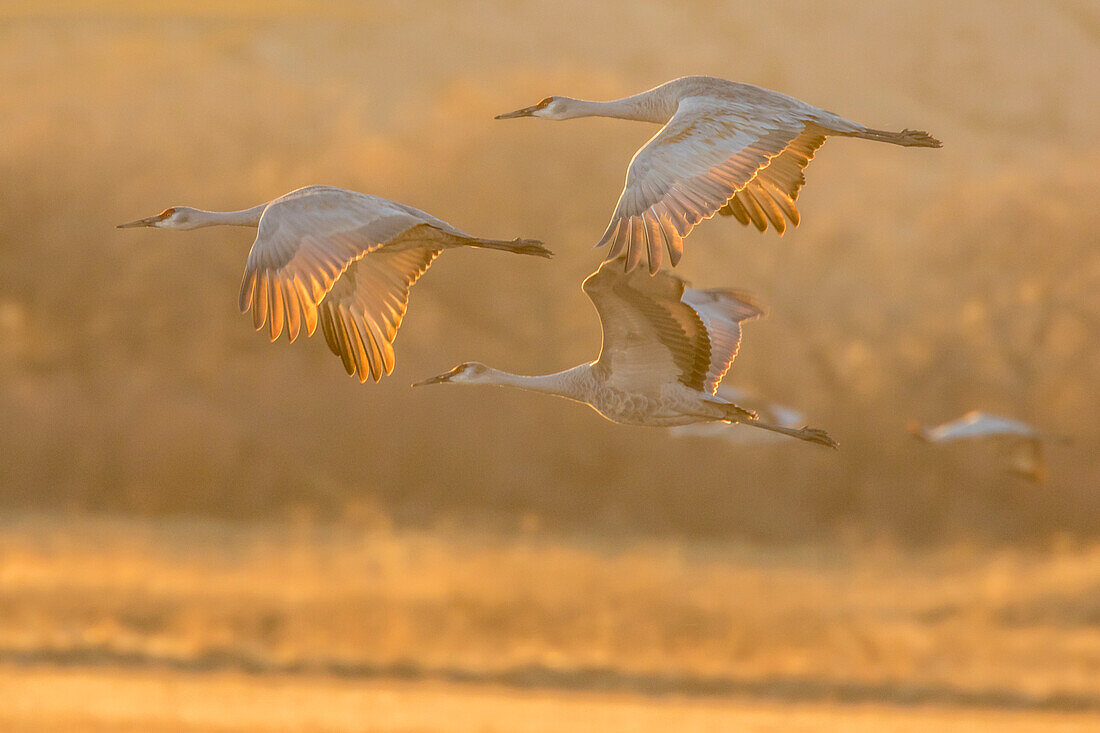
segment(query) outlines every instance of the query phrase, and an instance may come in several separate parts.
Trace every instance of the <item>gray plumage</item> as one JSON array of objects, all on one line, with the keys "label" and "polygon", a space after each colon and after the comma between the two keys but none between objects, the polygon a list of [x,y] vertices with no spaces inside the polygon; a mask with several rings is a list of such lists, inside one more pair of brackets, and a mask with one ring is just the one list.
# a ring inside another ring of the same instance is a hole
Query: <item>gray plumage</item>
[{"label": "gray plumage", "polygon": [[702,76],[690,76],[671,81],[640,94],[604,103],[556,96],[497,118],[532,117],[559,120],[598,116],[649,122],[664,126],[634,155],[627,172],[625,185],[609,225],[597,244],[611,245],[607,260],[625,253],[625,268],[632,269],[647,258],[650,273],[658,272],[666,252],[673,267],[680,261],[684,239],[699,222],[720,213],[765,232],[769,223],[782,235],[788,221],[796,226],[801,218],[794,203],[805,181],[803,170],[829,135],[841,135],[916,147],[941,147],[941,143],[925,132],[905,129],[901,133],[875,130],[781,93],[749,84]]},{"label": "gray plumage", "polygon": [[625,272],[621,262],[606,262],[583,282],[582,288],[597,310],[603,331],[602,349],[597,360],[557,373],[539,376],[514,375],[476,362],[463,363],[418,385],[441,383],[493,384],[553,394],[586,404],[611,421],[631,425],[665,427],[712,421],[740,422],[833,447],[837,445],[824,431],[808,428],[793,429],[760,421],[756,414],[714,394],[741,347],[741,323],[759,317],[763,312],[747,295],[724,289],[691,290],[682,279],[664,271],[651,278],[641,269]]},{"label": "gray plumage", "polygon": [[371,195],[328,186],[308,186],[247,210],[231,212],[213,212],[174,206],[156,216],[124,224],[120,228],[144,226],[173,229],[191,229],[221,224],[259,228],[248,257],[239,297],[240,311],[252,310],[254,327],[259,331],[267,324],[272,342],[286,330],[290,341],[295,341],[303,325],[311,337],[320,323],[328,347],[341,359],[347,372],[364,382],[371,377],[376,381],[393,371],[395,361],[393,342],[407,309],[409,290],[443,250],[458,247],[480,247],[550,258],[551,253],[536,240],[503,241],[473,237],[417,208]]}]

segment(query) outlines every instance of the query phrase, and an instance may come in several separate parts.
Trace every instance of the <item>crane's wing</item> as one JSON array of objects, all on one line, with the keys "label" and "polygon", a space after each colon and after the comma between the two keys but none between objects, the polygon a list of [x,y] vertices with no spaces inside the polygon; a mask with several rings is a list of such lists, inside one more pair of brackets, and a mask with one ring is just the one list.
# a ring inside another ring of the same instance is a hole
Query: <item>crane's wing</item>
[{"label": "crane's wing", "polygon": [[715,393],[719,398],[753,410],[758,413],[760,419],[783,427],[794,428],[800,428],[806,424],[806,418],[801,412],[790,407],[764,401],[743,389],[729,385],[721,384]]},{"label": "crane's wing", "polygon": [[384,199],[355,192],[325,187],[309,187],[286,195],[269,204],[260,221],[256,239],[249,254],[239,297],[239,306],[242,312],[252,309],[254,326],[259,330],[268,323],[272,342],[280,337],[285,323],[291,342],[297,337],[303,319],[309,336],[313,334],[318,322],[318,306],[347,268],[366,254],[384,245],[429,246],[450,243],[467,235],[424,212]]},{"label": "crane's wing", "polygon": [[[748,428],[740,423],[731,424],[720,421],[696,423],[669,428],[671,434],[678,437],[720,437],[738,445],[753,446],[794,441],[793,437],[774,432]],[[806,424],[804,415],[792,408],[763,401],[741,388],[722,383],[714,394],[721,399],[756,412],[761,420],[783,427],[797,430]]]},{"label": "crane's wing", "polygon": [[[719,438],[738,446],[753,447],[793,442],[796,438],[779,433],[756,429],[739,422],[731,424],[723,421],[713,421],[676,426],[668,429],[672,436],[682,438],[688,437],[711,438]],[[796,429],[801,426],[792,426]]]},{"label": "crane's wing", "polygon": [[1008,459],[1010,471],[1022,477],[1039,484],[1045,483],[1047,478],[1047,466],[1043,452],[1042,440],[1036,438],[1023,438],[1012,442],[1009,448]]},{"label": "crane's wing", "polygon": [[769,415],[768,419],[783,427],[798,428],[806,424],[806,417],[800,412],[792,408],[786,406],[774,404],[769,404],[767,411]]},{"label": "crane's wing", "polygon": [[[613,243],[607,259],[613,259],[626,252],[626,269],[632,269],[648,254],[650,273],[655,273],[660,267],[665,248],[674,266],[682,255],[682,240],[699,222],[714,215],[776,157],[807,131],[807,121],[794,110],[777,110],[774,115],[762,116],[752,106],[700,97],[682,101],[674,116],[634,157],[627,172],[626,183],[613,216],[599,244]],[[798,144],[770,182],[757,188],[770,190],[766,199],[775,202],[773,193],[797,191],[797,178],[791,179],[793,166],[801,174],[797,159],[805,156],[815,140],[811,138]]]},{"label": "crane's wing", "polygon": [[957,419],[933,428],[925,433],[929,441],[942,442],[971,438],[1002,436],[1007,435],[1039,438],[1041,434],[1032,426],[1022,422],[986,413],[972,411]]},{"label": "crane's wing", "polygon": [[794,203],[805,181],[803,170],[813,158],[817,150],[825,141],[826,135],[823,129],[809,122],[804,132],[796,138],[777,156],[772,159],[743,189],[739,191],[717,212],[722,215],[734,217],[744,225],[752,224],[761,232],[765,231],[770,221],[780,235],[785,232],[787,219],[796,226],[800,223],[800,215]]},{"label": "crane's wing", "polygon": [[[739,343],[740,333],[733,307],[723,301],[731,295],[725,291],[690,291],[682,279],[664,271],[650,277],[642,270],[624,271],[620,263],[606,262],[583,282],[582,288],[597,310],[603,330],[602,349],[595,365],[613,385],[623,389],[642,391],[665,382],[679,381],[692,389],[711,392],[728,368]],[[760,310],[748,303],[742,305],[746,313],[759,314]]]},{"label": "crane's wing", "polygon": [[443,249],[422,246],[396,250],[384,248],[371,251],[350,265],[320,303],[319,312],[322,330],[329,348],[341,358],[349,375],[357,375],[361,383],[372,377],[376,382],[393,371],[394,363],[393,343],[407,308],[409,290]]},{"label": "crane's wing", "polygon": [[761,316],[765,312],[746,294],[726,289],[710,289],[704,290],[686,289],[682,297],[684,303],[694,309],[705,326],[710,341],[710,359],[703,387],[708,392],[715,394],[719,384],[729,369],[738,352],[741,339],[741,323]]}]

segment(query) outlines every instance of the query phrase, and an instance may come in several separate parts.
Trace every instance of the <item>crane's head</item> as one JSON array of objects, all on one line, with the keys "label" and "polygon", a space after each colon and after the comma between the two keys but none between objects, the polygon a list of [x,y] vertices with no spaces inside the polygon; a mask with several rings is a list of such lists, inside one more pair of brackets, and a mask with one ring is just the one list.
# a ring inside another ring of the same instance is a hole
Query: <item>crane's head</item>
[{"label": "crane's head", "polygon": [[498,115],[494,119],[509,119],[523,117],[536,117],[557,120],[568,119],[579,115],[573,114],[572,104],[575,100],[567,97],[551,96],[543,99],[534,105],[511,112]]},{"label": "crane's head", "polygon": [[157,215],[118,225],[117,228],[149,227],[186,230],[198,227],[202,225],[194,215],[198,210],[188,207],[170,207]]},{"label": "crane's head", "polygon": [[432,384],[449,383],[486,383],[493,372],[491,368],[479,362],[466,362],[456,366],[446,373],[415,383],[411,386],[423,386]]}]

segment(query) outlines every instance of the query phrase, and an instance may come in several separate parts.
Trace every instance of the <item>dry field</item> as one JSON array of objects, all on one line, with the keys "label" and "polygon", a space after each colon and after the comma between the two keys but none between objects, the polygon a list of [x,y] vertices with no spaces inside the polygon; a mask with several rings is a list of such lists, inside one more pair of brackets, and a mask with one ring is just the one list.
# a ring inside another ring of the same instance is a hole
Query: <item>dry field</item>
[{"label": "dry field", "polygon": [[[771,550],[736,545],[553,538],[535,531],[508,538],[442,528],[431,532],[396,531],[386,524],[253,526],[177,521],[26,516],[0,527],[0,688],[7,700],[0,717],[27,727],[53,720],[169,729],[184,723],[195,729],[354,729],[365,720],[380,730],[581,730],[554,720],[629,721],[640,730],[659,730],[673,718],[706,731],[734,719],[772,725],[889,720],[914,727],[982,718],[1023,723],[1100,721],[1100,547],[1066,545],[1041,551],[983,551],[962,547],[918,555],[877,548],[806,547]],[[450,727],[455,714],[469,727]]]},{"label": "dry field", "polygon": [[731,699],[645,698],[627,694],[566,693],[434,683],[351,681],[316,676],[246,676],[232,672],[189,675],[160,671],[0,669],[0,687],[13,694],[0,713],[0,725],[12,733],[47,731],[101,731],[113,733],[184,733],[244,731],[278,731],[384,733],[524,733],[632,731],[636,733],[744,731],[778,733],[825,731],[864,733],[928,731],[939,733],[970,733],[977,730],[1055,733],[1095,731],[1097,715],[945,708],[932,705],[913,708],[876,704],[840,705],[829,703],[782,704]]}]

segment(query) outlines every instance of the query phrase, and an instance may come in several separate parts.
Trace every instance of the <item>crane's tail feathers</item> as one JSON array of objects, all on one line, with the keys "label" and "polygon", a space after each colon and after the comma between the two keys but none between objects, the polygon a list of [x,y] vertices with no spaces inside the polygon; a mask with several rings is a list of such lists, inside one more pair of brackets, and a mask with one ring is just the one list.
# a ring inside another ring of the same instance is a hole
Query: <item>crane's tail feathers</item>
[{"label": "crane's tail feathers", "polygon": [[941,148],[943,143],[925,131],[905,129],[900,132],[894,132],[863,128],[865,129],[850,132],[840,131],[833,134],[857,137],[865,139],[884,142],[909,147],[920,147]]},{"label": "crane's tail feathers", "polygon": [[516,238],[510,241],[475,238],[469,238],[463,242],[469,246],[501,250],[519,254],[549,258],[553,257],[552,251],[546,248],[540,240]]}]

